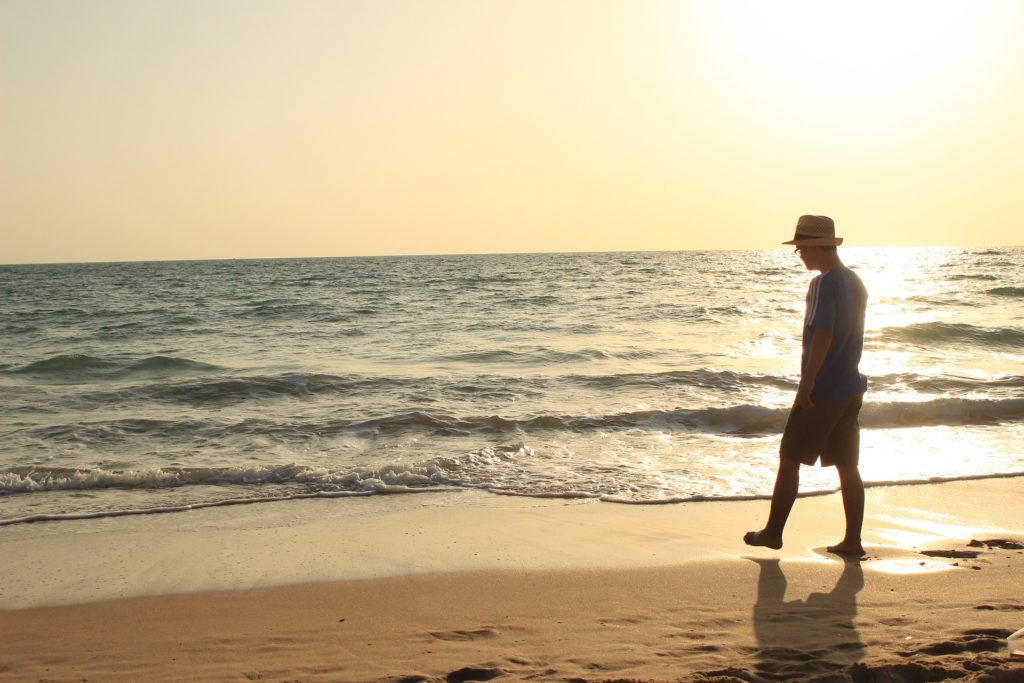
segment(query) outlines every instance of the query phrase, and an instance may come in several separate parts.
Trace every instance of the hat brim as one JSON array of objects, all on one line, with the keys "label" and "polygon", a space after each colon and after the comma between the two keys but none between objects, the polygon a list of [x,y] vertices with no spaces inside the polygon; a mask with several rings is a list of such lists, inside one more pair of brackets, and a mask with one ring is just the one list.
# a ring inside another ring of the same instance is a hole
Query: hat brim
[{"label": "hat brim", "polygon": [[789,240],[782,243],[784,245],[811,246],[838,246],[842,244],[844,238],[832,238],[823,237],[819,238],[809,238]]}]

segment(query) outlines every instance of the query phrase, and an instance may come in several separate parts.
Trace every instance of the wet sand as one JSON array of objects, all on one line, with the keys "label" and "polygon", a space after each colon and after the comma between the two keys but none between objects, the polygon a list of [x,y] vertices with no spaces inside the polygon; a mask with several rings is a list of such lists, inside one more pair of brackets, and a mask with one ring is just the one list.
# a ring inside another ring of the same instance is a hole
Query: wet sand
[{"label": "wet sand", "polygon": [[1024,625],[1024,547],[1019,510],[1024,478],[869,489],[864,561],[847,561],[822,551],[842,532],[842,504],[836,494],[798,500],[782,551],[747,548],[740,538],[763,522],[767,501],[635,506],[510,498],[477,493],[421,496],[264,504],[175,514],[0,527],[0,681],[213,680],[369,681],[374,680],[815,680],[1024,680],[1024,662],[1009,658],[1004,638]]}]

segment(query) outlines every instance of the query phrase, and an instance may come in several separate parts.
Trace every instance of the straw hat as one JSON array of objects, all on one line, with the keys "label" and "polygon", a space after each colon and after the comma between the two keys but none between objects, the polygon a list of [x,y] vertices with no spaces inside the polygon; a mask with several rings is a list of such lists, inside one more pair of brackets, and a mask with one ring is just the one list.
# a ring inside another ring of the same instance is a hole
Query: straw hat
[{"label": "straw hat", "polygon": [[826,216],[803,215],[799,218],[793,239],[782,243],[787,245],[808,246],[837,246],[843,243],[843,238],[835,237],[835,229],[833,220]]}]

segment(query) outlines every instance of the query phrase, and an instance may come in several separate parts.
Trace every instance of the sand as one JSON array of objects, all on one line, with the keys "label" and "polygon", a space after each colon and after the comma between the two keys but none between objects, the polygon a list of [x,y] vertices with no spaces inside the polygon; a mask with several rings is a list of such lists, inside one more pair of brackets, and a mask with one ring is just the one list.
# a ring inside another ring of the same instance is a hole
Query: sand
[{"label": "sand", "polygon": [[1020,514],[1024,477],[869,489],[864,561],[846,561],[823,552],[842,530],[842,509],[837,494],[798,500],[782,551],[747,548],[740,539],[744,531],[758,527],[768,509],[765,501],[640,506],[511,498],[472,493],[273,503],[151,516],[0,527],[0,681],[218,681],[687,680],[1024,681],[1024,661],[1008,656],[1005,638],[1024,625],[1024,548],[1024,521]]}]

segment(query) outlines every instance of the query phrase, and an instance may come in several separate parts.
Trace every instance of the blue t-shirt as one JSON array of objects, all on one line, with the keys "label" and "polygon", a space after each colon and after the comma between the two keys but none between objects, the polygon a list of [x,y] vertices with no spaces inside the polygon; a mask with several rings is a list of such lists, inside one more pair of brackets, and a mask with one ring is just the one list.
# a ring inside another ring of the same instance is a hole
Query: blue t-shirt
[{"label": "blue t-shirt", "polygon": [[811,400],[815,402],[841,399],[864,393],[868,382],[859,371],[859,363],[862,355],[867,291],[860,278],[849,268],[839,268],[821,274],[813,279],[807,293],[803,338],[802,371],[806,371],[814,327],[831,331],[833,336],[828,352],[816,378]]}]

